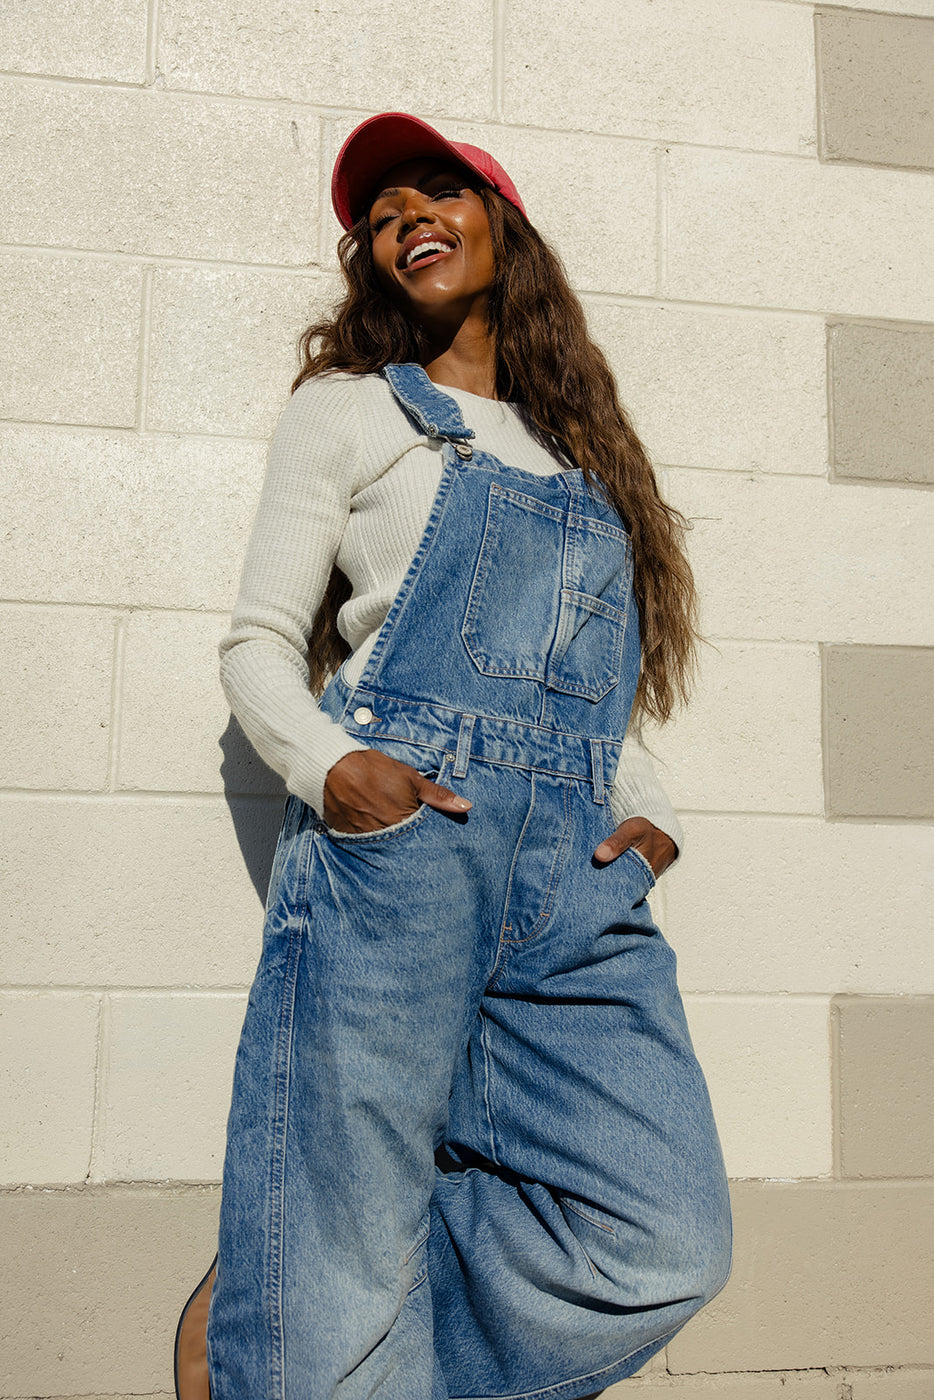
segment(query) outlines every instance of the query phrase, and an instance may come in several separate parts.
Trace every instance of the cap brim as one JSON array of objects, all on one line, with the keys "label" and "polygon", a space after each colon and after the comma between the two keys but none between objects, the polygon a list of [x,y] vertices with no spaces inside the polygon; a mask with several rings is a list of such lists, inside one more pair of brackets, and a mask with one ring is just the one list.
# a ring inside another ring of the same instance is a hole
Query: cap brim
[{"label": "cap brim", "polygon": [[450,160],[472,171],[482,183],[492,187],[492,180],[428,124],[405,113],[386,113],[366,120],[352,132],[343,145],[335,163],[331,186],[332,202],[336,215],[344,228],[348,230],[365,211],[381,175],[391,167],[405,160],[430,157]]}]

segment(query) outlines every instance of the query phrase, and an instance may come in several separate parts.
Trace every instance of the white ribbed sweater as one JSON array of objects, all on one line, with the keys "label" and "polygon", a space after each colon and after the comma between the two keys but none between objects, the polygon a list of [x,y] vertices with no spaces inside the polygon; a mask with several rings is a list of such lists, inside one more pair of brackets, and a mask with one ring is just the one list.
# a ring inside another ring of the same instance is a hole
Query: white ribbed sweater
[{"label": "white ribbed sweater", "polygon": [[[380,376],[339,374],[307,380],[288,401],[271,444],[268,468],[245,561],[230,631],[221,643],[221,679],[230,707],[262,758],[286,780],[287,788],[321,813],[326,772],[346,753],[366,747],[323,713],[308,688],[307,639],[335,560],[352,584],[352,595],[339,614],[339,628],[354,652],[343,668],[347,681],[356,683],[422,536],[439,483],[442,465],[440,445],[420,433]],[[444,386],[476,434],[473,445],[511,465],[543,476],[565,466],[529,436],[513,406]],[[681,828],[644,749],[635,736],[627,736],[609,799],[616,823],[631,815],[646,816],[682,846]]]}]

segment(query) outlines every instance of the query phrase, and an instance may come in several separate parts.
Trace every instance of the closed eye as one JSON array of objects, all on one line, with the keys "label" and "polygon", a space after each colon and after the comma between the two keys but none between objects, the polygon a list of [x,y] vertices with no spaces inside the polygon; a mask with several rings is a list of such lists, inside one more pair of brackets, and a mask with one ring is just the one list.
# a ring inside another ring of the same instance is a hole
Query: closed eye
[{"label": "closed eye", "polygon": [[382,214],[372,221],[370,226],[371,234],[376,235],[392,218],[396,216],[393,212],[387,212]]}]

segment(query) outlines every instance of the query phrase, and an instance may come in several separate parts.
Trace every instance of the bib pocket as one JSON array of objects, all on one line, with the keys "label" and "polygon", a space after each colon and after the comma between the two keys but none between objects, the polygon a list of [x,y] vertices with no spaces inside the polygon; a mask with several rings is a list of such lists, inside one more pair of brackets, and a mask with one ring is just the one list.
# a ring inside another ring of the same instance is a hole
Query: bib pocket
[{"label": "bib pocket", "polygon": [[632,564],[630,540],[622,526],[555,507],[537,498],[493,483],[490,487],[485,526],[461,631],[463,642],[476,668],[484,675],[536,680],[554,691],[599,701],[619,682],[626,629],[632,605]]}]

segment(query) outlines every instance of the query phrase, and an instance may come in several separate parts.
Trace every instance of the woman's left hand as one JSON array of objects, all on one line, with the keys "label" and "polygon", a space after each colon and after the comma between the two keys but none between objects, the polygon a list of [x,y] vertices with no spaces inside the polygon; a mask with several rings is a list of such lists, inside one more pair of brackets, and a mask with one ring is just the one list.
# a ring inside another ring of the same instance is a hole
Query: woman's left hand
[{"label": "woman's left hand", "polygon": [[598,845],[594,852],[594,858],[602,864],[610,863],[632,846],[647,860],[657,880],[677,857],[677,848],[672,839],[647,819],[642,817],[631,817],[618,826],[613,834]]}]

